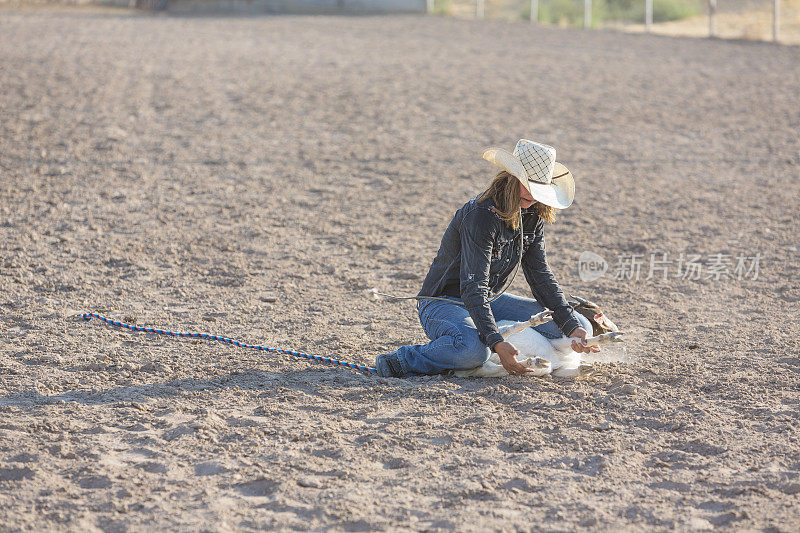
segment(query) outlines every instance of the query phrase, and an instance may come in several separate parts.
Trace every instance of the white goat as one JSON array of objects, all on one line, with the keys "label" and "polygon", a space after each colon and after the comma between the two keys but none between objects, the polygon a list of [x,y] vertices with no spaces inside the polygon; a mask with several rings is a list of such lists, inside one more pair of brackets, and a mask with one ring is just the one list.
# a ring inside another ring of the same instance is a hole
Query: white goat
[{"label": "white goat", "polygon": [[[538,376],[550,374],[560,377],[577,377],[591,372],[591,365],[583,362],[580,354],[571,349],[572,338],[562,337],[555,339],[548,339],[532,327],[552,320],[552,311],[546,310],[523,322],[501,321],[497,323],[501,335],[520,351],[517,361],[534,370],[531,374]],[[587,346],[598,346],[602,344],[622,342],[621,335],[616,325],[605,316],[595,303],[572,296],[578,302],[571,303],[575,311],[586,317],[592,325],[594,336],[587,339]],[[454,372],[457,377],[500,377],[508,375],[496,353],[492,353],[488,361],[476,369]]]}]

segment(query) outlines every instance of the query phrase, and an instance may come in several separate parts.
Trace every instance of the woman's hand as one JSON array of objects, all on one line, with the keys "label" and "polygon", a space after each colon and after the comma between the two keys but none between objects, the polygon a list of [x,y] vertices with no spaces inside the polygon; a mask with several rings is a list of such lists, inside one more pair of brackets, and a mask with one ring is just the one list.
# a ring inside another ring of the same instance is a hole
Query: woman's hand
[{"label": "woman's hand", "polygon": [[574,351],[580,353],[595,353],[600,351],[599,346],[595,346],[589,347],[585,345],[588,335],[587,331],[583,327],[578,327],[573,330],[569,337],[578,339],[580,340],[572,340],[571,346]]},{"label": "woman's hand", "polygon": [[534,369],[527,367],[516,361],[515,357],[521,352],[512,344],[506,341],[501,341],[494,345],[494,350],[498,355],[505,370],[512,375],[523,375],[528,372],[533,372]]}]

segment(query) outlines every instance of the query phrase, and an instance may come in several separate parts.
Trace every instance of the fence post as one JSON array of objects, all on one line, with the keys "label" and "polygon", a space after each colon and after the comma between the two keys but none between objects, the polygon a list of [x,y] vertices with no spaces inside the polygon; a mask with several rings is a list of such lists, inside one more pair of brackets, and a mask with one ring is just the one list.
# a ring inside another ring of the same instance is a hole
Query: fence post
[{"label": "fence post", "polygon": [[476,0],[476,17],[479,18],[484,18],[484,0]]},{"label": "fence post", "polygon": [[532,23],[537,23],[539,18],[539,4],[538,0],[531,0],[530,21]]},{"label": "fence post", "polygon": [[650,32],[652,27],[653,19],[653,0],[645,0],[645,22],[646,32]]},{"label": "fence post", "polygon": [[714,38],[716,35],[716,29],[715,16],[717,4],[717,0],[708,0],[709,18],[709,37]]},{"label": "fence post", "polygon": [[584,0],[584,23],[583,25],[586,30],[591,27],[592,0]]},{"label": "fence post", "polygon": [[434,1],[435,0],[426,0],[426,10],[427,14],[431,14],[433,13],[435,8]]},{"label": "fence post", "polygon": [[773,15],[773,41],[776,42],[778,41],[779,28],[780,10],[780,0],[774,0]]}]

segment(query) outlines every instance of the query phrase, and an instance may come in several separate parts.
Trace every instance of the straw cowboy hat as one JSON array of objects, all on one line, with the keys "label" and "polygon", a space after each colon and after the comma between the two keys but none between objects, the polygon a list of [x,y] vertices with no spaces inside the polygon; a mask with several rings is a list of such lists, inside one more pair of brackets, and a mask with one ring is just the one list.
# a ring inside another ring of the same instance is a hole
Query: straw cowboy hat
[{"label": "straw cowboy hat", "polygon": [[553,147],[525,139],[519,139],[512,153],[500,148],[489,148],[482,154],[483,158],[517,177],[530,193],[534,199],[546,205],[561,209],[568,207],[573,202],[575,189],[573,176],[564,165],[555,161],[557,151]]}]

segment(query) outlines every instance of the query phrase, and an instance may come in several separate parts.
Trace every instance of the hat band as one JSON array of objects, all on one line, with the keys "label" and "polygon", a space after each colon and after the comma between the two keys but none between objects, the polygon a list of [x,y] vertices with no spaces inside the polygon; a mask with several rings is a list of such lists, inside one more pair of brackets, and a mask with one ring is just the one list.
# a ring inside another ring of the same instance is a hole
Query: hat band
[{"label": "hat band", "polygon": [[551,184],[552,180],[560,178],[569,174],[569,172],[565,172],[560,175],[552,177],[550,182],[543,182],[536,180],[533,179],[529,177],[527,181],[542,184]]}]

